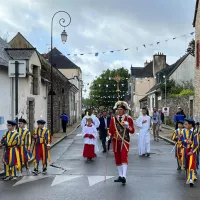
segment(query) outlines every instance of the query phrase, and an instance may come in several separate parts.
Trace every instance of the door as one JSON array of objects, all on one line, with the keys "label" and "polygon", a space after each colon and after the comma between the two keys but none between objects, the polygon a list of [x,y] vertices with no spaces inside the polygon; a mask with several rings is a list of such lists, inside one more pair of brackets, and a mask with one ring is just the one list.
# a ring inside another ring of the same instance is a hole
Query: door
[{"label": "door", "polygon": [[29,101],[29,110],[28,114],[29,112],[28,117],[28,123],[29,121],[28,127],[32,134],[34,130],[34,118],[35,108],[34,103],[36,102],[32,101]]},{"label": "door", "polygon": [[193,100],[190,100],[190,117],[193,118]]}]

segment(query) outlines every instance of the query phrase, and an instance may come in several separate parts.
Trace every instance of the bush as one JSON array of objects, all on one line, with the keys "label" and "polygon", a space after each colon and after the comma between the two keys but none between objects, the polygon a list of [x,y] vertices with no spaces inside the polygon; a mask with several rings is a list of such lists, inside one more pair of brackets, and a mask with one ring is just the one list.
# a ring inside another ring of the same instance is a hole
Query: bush
[{"label": "bush", "polygon": [[169,98],[176,98],[184,96],[194,95],[194,90],[187,89],[183,89],[180,93],[176,94],[171,94],[170,93]]}]

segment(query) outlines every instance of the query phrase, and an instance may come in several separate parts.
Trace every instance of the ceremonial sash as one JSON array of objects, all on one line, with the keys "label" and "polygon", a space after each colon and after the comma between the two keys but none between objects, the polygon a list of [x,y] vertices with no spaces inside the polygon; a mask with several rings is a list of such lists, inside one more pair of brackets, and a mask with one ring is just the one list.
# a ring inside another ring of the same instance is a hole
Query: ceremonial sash
[{"label": "ceremonial sash", "polygon": [[123,121],[120,123],[118,119],[115,117],[115,122],[116,128],[118,132],[118,136],[120,136],[121,140],[123,138],[124,130],[125,130],[125,132],[124,139],[126,142],[130,142],[130,137],[129,132],[126,128],[126,130],[125,129],[123,125],[121,124],[125,122]]}]

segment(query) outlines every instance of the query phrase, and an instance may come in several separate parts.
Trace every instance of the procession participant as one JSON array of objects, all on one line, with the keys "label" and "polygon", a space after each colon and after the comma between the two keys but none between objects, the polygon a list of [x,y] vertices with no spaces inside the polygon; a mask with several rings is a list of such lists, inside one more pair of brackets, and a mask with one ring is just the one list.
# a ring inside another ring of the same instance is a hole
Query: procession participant
[{"label": "procession participant", "polygon": [[118,101],[113,108],[118,110],[118,116],[116,116],[111,119],[109,132],[110,134],[113,138],[113,149],[115,157],[115,162],[118,169],[119,175],[118,179],[117,179],[113,182],[120,182],[124,184],[126,183],[126,177],[128,161],[128,154],[130,143],[130,137],[129,133],[134,133],[134,127],[132,118],[128,115],[125,113],[130,109],[128,105],[125,101]]},{"label": "procession participant", "polygon": [[12,179],[16,179],[16,168],[17,166],[20,167],[20,158],[18,148],[20,144],[20,138],[19,134],[16,129],[15,131],[16,122],[12,120],[8,120],[7,123],[8,131],[5,133],[4,134],[1,141],[1,145],[4,145],[5,147],[4,156],[3,154],[4,170],[5,176],[4,180],[7,181]]},{"label": "procession participant", "polygon": [[183,165],[183,149],[181,147],[181,142],[180,138],[181,140],[182,131],[184,127],[184,125],[183,127],[184,121],[179,121],[178,124],[178,129],[175,130],[172,136],[171,140],[176,142],[175,151],[175,157],[177,160],[177,166],[178,164],[177,170],[181,170],[181,169]]},{"label": "procession participant", "polygon": [[185,124],[184,122],[185,129],[183,129],[181,139],[182,146],[184,149],[184,164],[186,172],[186,175],[187,179],[186,184],[190,184],[191,188],[194,184],[195,177],[196,163],[196,159],[195,154],[198,148],[198,143],[197,139],[194,135],[195,131],[194,129],[195,123],[192,119],[185,119]]},{"label": "procession participant", "polygon": [[96,139],[97,137],[97,132],[96,128],[92,123],[92,116],[87,116],[87,123],[85,127],[83,128],[82,133],[84,139],[84,143],[83,156],[85,159],[86,157],[88,162],[92,161],[92,159],[96,157],[96,154],[98,150]]},{"label": "procession participant", "polygon": [[47,171],[47,158],[50,163],[50,153],[51,139],[51,135],[49,130],[44,126],[47,123],[43,120],[38,120],[37,122],[38,126],[33,135],[34,146],[33,150],[34,162],[34,169],[32,172],[36,175],[38,175],[39,171],[38,170],[39,165],[39,161],[42,160],[43,169],[42,173],[45,174]]},{"label": "procession participant", "polygon": [[87,116],[91,116],[92,117],[92,121],[93,125],[95,125],[96,128],[99,128],[100,122],[98,118],[94,115],[93,114],[93,110],[91,109],[89,109],[86,114],[86,117],[85,115],[81,122],[81,124],[82,130],[84,128],[87,123],[87,118],[86,120]]},{"label": "procession participant", "polygon": [[100,121],[99,132],[101,137],[103,149],[103,153],[106,153],[107,152],[106,145],[106,139],[108,134],[108,130],[110,125],[110,121],[111,119],[112,118],[108,117],[108,114],[106,110],[105,112],[104,110],[103,115],[99,120]]},{"label": "procession participant", "polygon": [[[199,135],[200,133],[199,127],[199,123],[198,121],[195,125],[195,131],[198,142],[199,145],[200,143],[199,139],[200,139]],[[199,149],[198,147],[197,156],[197,166],[196,167],[198,171],[199,168]],[[199,146],[200,148],[200,145]],[[197,172],[196,173],[197,175]]]},{"label": "procession participant", "polygon": [[137,127],[140,128],[139,134],[138,147],[138,152],[140,156],[145,156],[146,154],[148,158],[150,155],[150,131],[151,123],[151,119],[147,114],[147,110],[146,108],[142,108],[142,116],[139,117],[136,121]]},{"label": "procession participant", "polygon": [[18,122],[19,127],[18,132],[20,136],[21,142],[21,146],[20,144],[19,151],[21,164],[21,168],[18,168],[19,172],[19,176],[22,176],[22,165],[24,164],[26,168],[26,171],[27,175],[30,175],[30,169],[28,161],[30,160],[32,156],[30,152],[31,144],[31,132],[25,127],[27,123],[26,120],[21,118],[20,120],[19,118],[19,124]]}]

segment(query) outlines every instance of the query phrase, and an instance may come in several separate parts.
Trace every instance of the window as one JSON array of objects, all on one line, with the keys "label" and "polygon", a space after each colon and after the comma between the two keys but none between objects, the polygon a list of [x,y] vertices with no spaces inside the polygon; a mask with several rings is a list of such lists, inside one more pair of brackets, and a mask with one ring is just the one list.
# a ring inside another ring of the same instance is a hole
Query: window
[{"label": "window", "polygon": [[38,95],[39,93],[39,67],[34,65],[33,66],[33,72],[32,70],[33,75],[32,90],[32,94],[34,95]]}]

